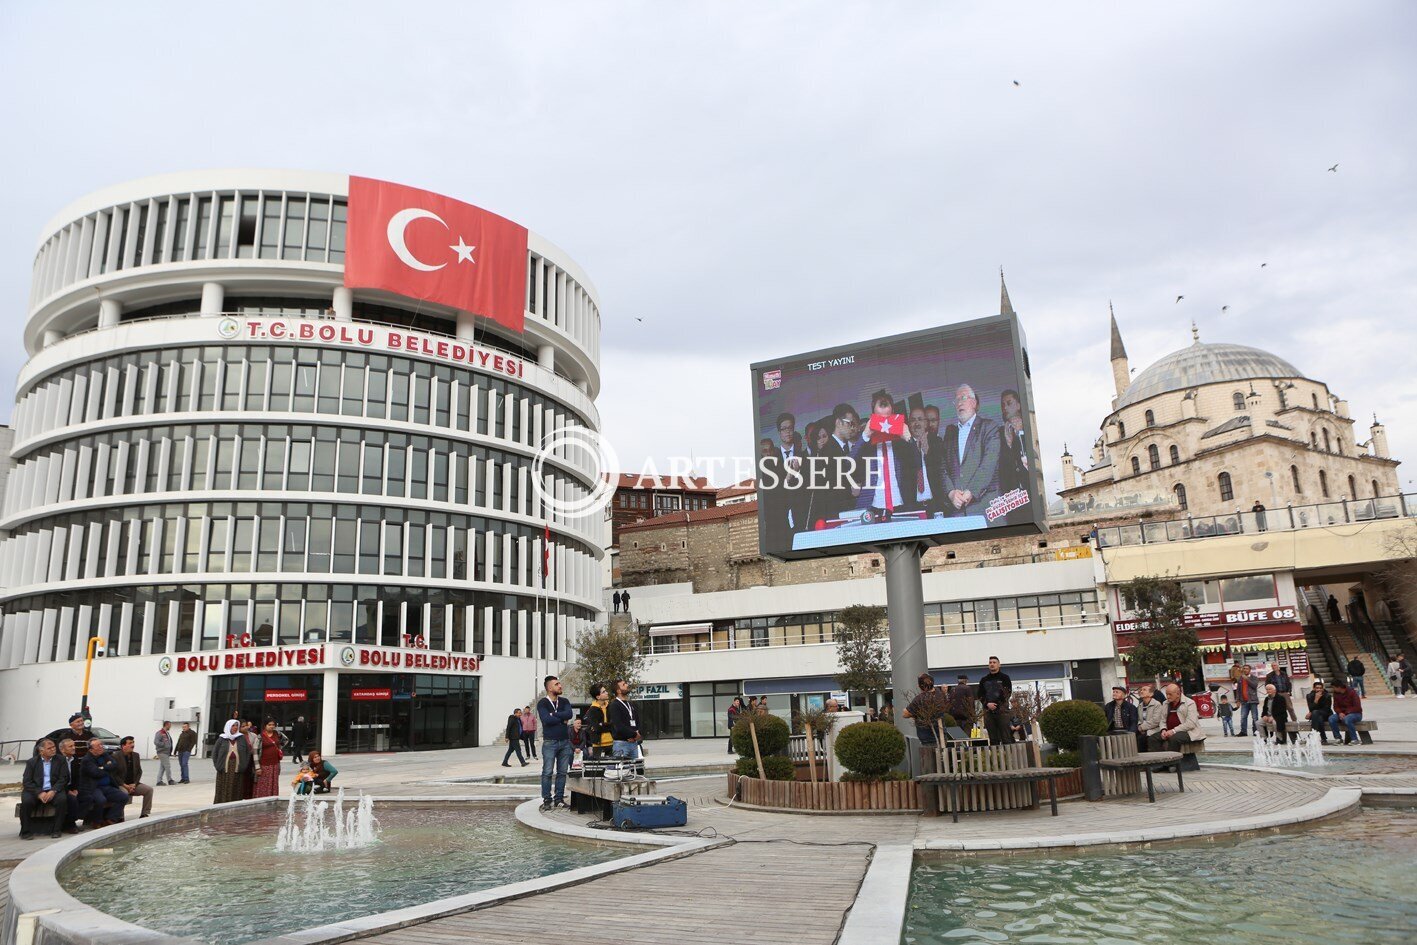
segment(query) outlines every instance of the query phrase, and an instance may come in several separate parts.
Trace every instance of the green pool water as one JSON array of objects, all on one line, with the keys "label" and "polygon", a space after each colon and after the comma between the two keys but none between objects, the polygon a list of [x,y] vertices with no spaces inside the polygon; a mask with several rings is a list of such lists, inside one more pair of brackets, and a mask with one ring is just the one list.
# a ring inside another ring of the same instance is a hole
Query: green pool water
[{"label": "green pool water", "polygon": [[107,913],[146,928],[217,945],[234,945],[352,917],[368,915],[552,874],[628,855],[625,850],[548,837],[519,825],[509,809],[455,805],[439,808],[396,806],[382,808],[375,803],[380,839],[370,847],[312,853],[277,853],[276,832],[285,818],[284,807],[254,812],[243,822],[218,824],[113,844],[113,855],[77,859],[61,870],[59,881],[71,895]]},{"label": "green pool water", "polygon": [[1168,845],[1149,850],[1060,856],[1047,854],[923,860],[914,870],[903,942],[913,945],[963,945],[1009,943],[1036,945],[1107,945],[1213,943],[1410,945],[1417,940],[1417,809],[1365,809],[1355,815],[1293,832],[1197,845]]}]

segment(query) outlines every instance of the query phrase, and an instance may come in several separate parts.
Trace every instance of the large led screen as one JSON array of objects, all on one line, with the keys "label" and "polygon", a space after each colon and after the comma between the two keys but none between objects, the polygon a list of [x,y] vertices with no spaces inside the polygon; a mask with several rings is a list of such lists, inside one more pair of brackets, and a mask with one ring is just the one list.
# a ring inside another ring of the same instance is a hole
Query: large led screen
[{"label": "large led screen", "polygon": [[897,541],[958,542],[989,536],[1041,532],[1045,527],[1041,475],[1026,355],[1021,330],[1014,316],[998,316],[759,363],[752,366],[761,548],[765,554],[784,560],[855,552]]}]

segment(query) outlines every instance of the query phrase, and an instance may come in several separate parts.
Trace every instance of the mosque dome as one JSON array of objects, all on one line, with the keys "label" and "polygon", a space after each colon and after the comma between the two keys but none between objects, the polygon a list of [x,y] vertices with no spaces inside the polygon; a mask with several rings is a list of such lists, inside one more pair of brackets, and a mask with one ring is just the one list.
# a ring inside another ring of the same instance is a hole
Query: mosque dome
[{"label": "mosque dome", "polygon": [[1289,362],[1271,353],[1244,345],[1225,343],[1204,343],[1197,341],[1190,346],[1168,354],[1138,374],[1117,401],[1116,410],[1163,393],[1185,390],[1207,384],[1268,378],[1299,378],[1304,376]]}]

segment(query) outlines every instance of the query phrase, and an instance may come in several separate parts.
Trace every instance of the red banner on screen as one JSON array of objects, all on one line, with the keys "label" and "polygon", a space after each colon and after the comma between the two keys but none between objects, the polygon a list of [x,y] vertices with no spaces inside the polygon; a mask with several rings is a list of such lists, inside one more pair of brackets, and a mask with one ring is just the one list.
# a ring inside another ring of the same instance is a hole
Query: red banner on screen
[{"label": "red banner on screen", "polygon": [[526,228],[488,211],[441,195],[393,183],[350,176],[344,286],[377,289],[482,315],[520,333],[524,326],[528,240]]},{"label": "red banner on screen", "polygon": [[355,688],[351,690],[351,699],[358,701],[383,701],[392,699],[392,690],[388,688]]},{"label": "red banner on screen", "polygon": [[307,689],[266,689],[264,695],[264,702],[291,702],[307,700]]}]

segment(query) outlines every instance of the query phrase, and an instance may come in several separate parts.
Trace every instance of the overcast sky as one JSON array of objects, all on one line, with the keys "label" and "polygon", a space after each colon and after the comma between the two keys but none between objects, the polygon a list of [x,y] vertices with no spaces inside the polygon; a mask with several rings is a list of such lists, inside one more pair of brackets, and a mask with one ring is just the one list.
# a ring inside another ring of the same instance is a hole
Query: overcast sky
[{"label": "overcast sky", "polygon": [[746,455],[753,448],[747,367],[752,361],[995,313],[1001,264],[1030,342],[1048,486],[1056,489],[1064,441],[1083,460],[1111,401],[1106,305],[1112,300],[1135,368],[1189,343],[1193,317],[1204,339],[1268,348],[1350,400],[1361,441],[1374,410],[1387,424],[1405,489],[1417,478],[1417,186],[1417,5],[1409,2],[1130,4],[918,4],[836,3],[238,4],[5,4],[0,14],[0,128],[4,131],[0,290],[9,317],[0,374],[8,388],[25,357],[19,345],[34,251],[43,223],[75,197],[110,183],[161,172],[208,167],[296,167],[378,176],[453,195],[518,220],[569,251],[599,287],[603,317],[603,424],[626,466],[675,454]]}]

